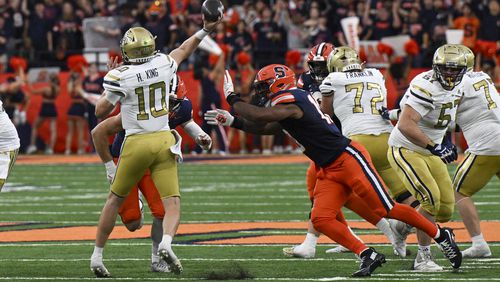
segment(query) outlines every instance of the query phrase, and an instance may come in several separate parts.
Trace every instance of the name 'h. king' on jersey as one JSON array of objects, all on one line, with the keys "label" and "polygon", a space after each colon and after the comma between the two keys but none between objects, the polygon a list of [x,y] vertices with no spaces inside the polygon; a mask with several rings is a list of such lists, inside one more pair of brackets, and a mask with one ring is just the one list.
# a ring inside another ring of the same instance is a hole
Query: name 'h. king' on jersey
[{"label": "name 'h. king' on jersey", "polygon": [[376,69],[368,68],[359,72],[333,72],[329,74],[323,82],[320,87],[322,93],[333,93],[333,107],[335,115],[338,117],[342,125],[342,133],[346,136],[350,136],[359,134],[370,135],[379,135],[383,133],[390,133],[393,128],[392,124],[388,121],[383,119],[378,110],[382,107],[387,107],[387,92],[383,75]]},{"label": "name 'h. king' on jersey", "polygon": [[[463,95],[463,82],[458,85],[450,91],[443,89],[439,82],[434,77],[434,73],[432,70],[417,75],[411,82],[409,87],[400,103],[401,110],[405,105],[409,106],[420,114],[422,118],[418,124],[419,128],[436,144],[441,144],[444,136],[449,125],[455,122],[457,108]],[[401,147],[427,155],[431,154],[428,150],[413,143],[403,135],[396,125],[389,138],[389,146]]]},{"label": "name 'h. king' on jersey", "polygon": [[329,116],[322,113],[316,100],[304,90],[298,89],[294,89],[277,92],[271,99],[271,106],[275,106],[281,104],[293,103],[303,110],[303,116],[299,119],[287,118],[279,122],[283,129],[301,145],[305,149],[304,154],[321,167],[326,167],[341,155],[349,144],[350,140],[342,135]]},{"label": "name 'h. king' on jersey", "polygon": [[461,127],[469,147],[467,150],[476,155],[500,155],[500,97],[496,89],[490,76],[483,72],[469,72],[464,77],[464,95],[457,111],[457,124]]},{"label": "name 'h. king' on jersey", "polygon": [[168,98],[169,84],[176,72],[177,68],[177,64],[170,56],[160,53],[147,62],[142,64],[121,66],[108,72],[104,79],[103,87],[107,91],[120,96],[122,119],[122,123],[123,127],[126,131],[126,135],[146,133],[167,130],[169,130],[168,117]]}]

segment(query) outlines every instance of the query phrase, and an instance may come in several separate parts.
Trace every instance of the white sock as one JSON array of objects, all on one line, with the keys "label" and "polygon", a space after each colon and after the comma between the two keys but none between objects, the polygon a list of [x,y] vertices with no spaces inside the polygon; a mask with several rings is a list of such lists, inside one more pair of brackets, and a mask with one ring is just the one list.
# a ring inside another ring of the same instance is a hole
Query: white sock
[{"label": "white sock", "polygon": [[419,251],[425,253],[429,253],[430,251],[430,245],[422,246],[423,245],[418,245],[418,247]]},{"label": "white sock", "polygon": [[315,248],[317,244],[318,236],[312,233],[307,233],[304,242],[303,241],[302,245],[310,247]]},{"label": "white sock", "polygon": [[160,246],[162,246],[162,248],[171,248],[172,236],[168,235],[169,234],[164,234],[162,238],[162,241],[160,242]]},{"label": "white sock", "polygon": [[95,246],[94,249],[92,256],[92,258],[100,258],[102,261],[103,249],[103,248]]},{"label": "white sock", "polygon": [[439,238],[441,234],[440,235],[440,230],[438,227],[437,232],[434,238],[435,239]]},{"label": "white sock", "polygon": [[472,241],[473,246],[478,245],[483,245],[487,244],[484,238],[482,233],[476,236],[471,237]]},{"label": "white sock", "polygon": [[376,226],[389,240],[392,244],[394,241],[393,234],[388,221],[384,218],[382,218],[376,225]]}]

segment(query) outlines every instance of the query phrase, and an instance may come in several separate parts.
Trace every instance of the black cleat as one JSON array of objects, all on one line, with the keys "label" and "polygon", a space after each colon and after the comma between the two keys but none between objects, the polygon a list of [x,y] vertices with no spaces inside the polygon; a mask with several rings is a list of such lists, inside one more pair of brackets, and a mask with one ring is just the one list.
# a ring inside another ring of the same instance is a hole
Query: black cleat
[{"label": "black cleat", "polygon": [[448,228],[442,228],[438,226],[440,233],[440,237],[435,240],[441,250],[445,256],[451,263],[452,267],[456,269],[460,267],[462,262],[462,254],[458,246],[455,241],[455,237],[452,229]]},{"label": "black cleat", "polygon": [[360,269],[352,274],[353,277],[360,277],[371,276],[371,275],[375,270],[377,268],[382,266],[382,264],[386,262],[385,257],[384,255],[376,252],[373,248],[369,248],[362,253],[360,255],[361,262],[360,267]]}]

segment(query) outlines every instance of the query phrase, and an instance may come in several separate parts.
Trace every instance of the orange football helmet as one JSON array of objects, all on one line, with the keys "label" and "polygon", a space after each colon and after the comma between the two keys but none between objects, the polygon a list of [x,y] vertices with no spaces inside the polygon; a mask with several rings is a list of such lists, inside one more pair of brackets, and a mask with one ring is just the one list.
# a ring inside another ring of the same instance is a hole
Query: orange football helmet
[{"label": "orange football helmet", "polygon": [[169,107],[170,111],[175,111],[179,109],[180,104],[185,97],[187,93],[187,89],[184,82],[180,76],[176,74],[172,79],[170,83],[169,103]]},{"label": "orange football helmet", "polygon": [[260,70],[257,74],[254,83],[256,94],[264,94],[268,96],[283,90],[286,90],[291,88],[296,87],[296,83],[295,74],[291,69],[284,65],[278,64],[273,64],[265,67]]},{"label": "orange football helmet", "polygon": [[327,59],[330,54],[335,48],[332,44],[328,43],[322,42],[311,49],[307,57],[307,63],[312,77],[316,83],[320,83],[327,77],[329,73],[327,67]]}]

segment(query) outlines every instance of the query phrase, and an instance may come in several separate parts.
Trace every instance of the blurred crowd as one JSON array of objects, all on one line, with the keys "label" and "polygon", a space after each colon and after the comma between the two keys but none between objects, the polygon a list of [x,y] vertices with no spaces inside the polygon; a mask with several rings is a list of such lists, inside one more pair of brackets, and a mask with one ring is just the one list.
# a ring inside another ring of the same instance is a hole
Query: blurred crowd
[{"label": "blurred crowd", "polygon": [[[407,84],[405,75],[411,67],[430,67],[432,54],[438,47],[446,42],[446,29],[460,29],[464,31],[463,43],[475,51],[479,68],[491,71],[497,80],[500,76],[498,60],[500,56],[500,0],[256,0],[222,0],[226,9],[224,20],[212,37],[220,46],[224,55],[217,58],[201,50],[180,66],[180,70],[192,70],[201,87],[200,104],[202,110],[219,107],[221,103],[217,85],[224,67],[230,66],[235,72],[242,95],[249,95],[252,76],[258,68],[271,63],[285,63],[298,72],[303,71],[303,51],[321,42],[330,42],[336,46],[348,45],[340,23],[344,17],[358,17],[360,24],[358,32],[360,40],[379,40],[383,37],[397,35],[408,35],[419,47],[411,59],[390,58],[389,72],[396,79],[398,92],[403,92]],[[127,29],[134,26],[144,26],[156,36],[157,49],[166,52],[175,48],[200,28],[202,22],[201,7],[203,0],[162,0],[152,1],[138,0],[0,0],[0,72],[18,72],[19,63],[13,65],[13,59],[25,60],[24,70],[34,67],[58,66],[63,70],[71,69],[70,58],[82,53],[85,47],[84,34],[88,32],[101,34],[118,41]],[[0,94],[5,106],[11,109],[11,116],[18,124],[26,119],[22,112],[27,103],[23,90],[44,97],[39,115],[26,134],[24,150],[33,151],[43,147],[48,154],[54,151],[55,136],[52,132],[47,144],[37,146],[37,130],[43,121],[50,120],[50,131],[55,131],[54,120],[58,111],[53,105],[61,86],[54,78],[44,90],[31,91],[29,87],[21,87],[27,80],[19,76],[8,81],[0,81]],[[99,93],[101,89],[100,83],[103,74],[96,65],[88,64],[79,73],[71,70],[69,82],[66,86],[72,102],[67,114],[70,135],[66,138],[66,153],[90,151],[87,145],[80,142],[82,134],[86,134],[84,127],[91,129],[96,123],[92,105],[82,98],[82,93]],[[218,150],[224,154],[233,137],[239,135],[239,149],[243,152],[253,149],[270,153],[274,146],[276,152],[291,151],[295,148],[286,137],[266,138],[251,138],[236,132],[220,132],[220,128],[211,128],[206,124],[205,131],[213,131],[219,140]],[[94,27],[90,30],[83,30],[83,20],[96,17],[116,17],[119,24],[117,28]],[[78,132],[76,149],[70,150],[74,132]],[[119,50],[109,50],[113,54],[119,54]]]}]

